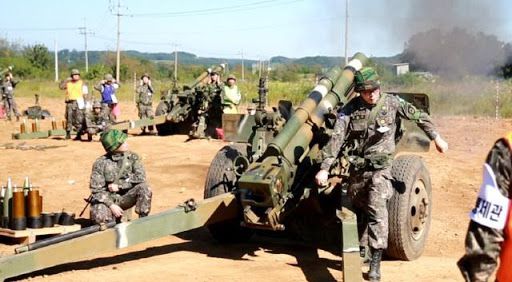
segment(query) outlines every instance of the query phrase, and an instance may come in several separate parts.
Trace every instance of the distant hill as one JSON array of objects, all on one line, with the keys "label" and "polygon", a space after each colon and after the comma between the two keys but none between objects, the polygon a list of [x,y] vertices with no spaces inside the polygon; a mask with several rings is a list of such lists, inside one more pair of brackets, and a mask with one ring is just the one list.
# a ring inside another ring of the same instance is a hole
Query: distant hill
[{"label": "distant hill", "polygon": [[[344,59],[343,57],[331,56],[311,56],[299,58],[290,58],[282,56],[275,56],[270,59],[272,64],[294,64],[310,66],[319,65],[325,68],[329,68],[340,64]],[[178,62],[181,64],[189,64],[209,66],[222,63],[226,63],[232,66],[242,64],[241,58],[226,58],[204,57],[199,57],[194,54],[186,52],[178,52]],[[123,55],[153,61],[170,62],[174,60],[174,53],[150,53],[131,50],[123,51]],[[59,59],[71,63],[83,61],[85,56],[83,51],[80,51],[64,49],[59,52]],[[89,64],[95,64],[99,63],[104,54],[111,51],[88,51]],[[376,62],[381,63],[386,65],[390,64],[399,63],[399,54],[391,57],[377,57],[373,58]],[[245,59],[244,64],[247,66],[259,62],[256,60]]]}]

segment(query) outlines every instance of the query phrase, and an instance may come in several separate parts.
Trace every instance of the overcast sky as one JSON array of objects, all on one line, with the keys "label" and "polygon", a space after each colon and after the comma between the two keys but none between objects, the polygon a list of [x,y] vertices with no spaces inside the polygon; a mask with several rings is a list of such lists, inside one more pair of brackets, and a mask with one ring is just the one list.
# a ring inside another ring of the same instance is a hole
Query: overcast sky
[{"label": "overcast sky", "polygon": [[[239,57],[242,50],[247,58],[262,59],[280,55],[290,57],[325,55],[340,56],[344,54],[345,0],[220,0],[216,1],[196,0],[144,0],[121,0],[121,49],[154,52],[170,52],[174,49],[173,44],[177,44],[178,50],[191,52],[200,56]],[[512,0],[349,0],[349,56],[358,51],[375,56],[390,56],[401,52],[405,43],[412,34],[434,28],[449,28],[459,26],[475,32],[481,31],[495,35],[504,42],[512,42]],[[18,0],[2,5],[0,21],[0,36],[24,44],[43,43],[53,50],[56,37],[59,49],[84,50],[84,37],[79,32],[79,27],[87,26],[88,32],[88,50],[115,50],[117,26],[117,0],[53,1]]]}]

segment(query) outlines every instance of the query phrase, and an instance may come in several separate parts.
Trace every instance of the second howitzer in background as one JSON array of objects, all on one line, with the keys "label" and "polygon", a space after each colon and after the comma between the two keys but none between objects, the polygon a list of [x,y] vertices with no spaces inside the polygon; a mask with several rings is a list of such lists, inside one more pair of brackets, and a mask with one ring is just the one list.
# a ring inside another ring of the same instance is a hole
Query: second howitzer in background
[{"label": "second howitzer in background", "polygon": [[210,70],[204,72],[189,86],[184,86],[182,91],[170,90],[162,93],[161,100],[156,109],[156,115],[166,115],[166,123],[157,125],[158,134],[163,135],[178,133],[188,133],[191,138],[201,138],[206,136],[208,123],[210,116],[211,100],[210,93],[216,93],[220,94],[220,91],[209,91],[214,87],[208,87],[208,84],[202,84],[203,80],[208,79],[211,73],[220,73],[224,68],[223,64]]}]

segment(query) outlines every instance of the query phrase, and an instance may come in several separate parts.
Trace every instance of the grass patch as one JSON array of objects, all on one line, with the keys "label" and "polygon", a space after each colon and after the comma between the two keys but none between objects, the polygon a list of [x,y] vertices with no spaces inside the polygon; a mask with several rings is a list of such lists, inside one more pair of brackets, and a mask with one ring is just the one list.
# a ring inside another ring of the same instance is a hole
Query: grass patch
[{"label": "grass patch", "polygon": [[[412,81],[407,79],[406,83],[394,81],[383,82],[383,90],[410,92],[421,92],[429,95],[431,103],[431,112],[437,115],[467,115],[491,117],[495,116],[496,86],[495,81],[485,77],[467,77],[459,81],[449,81],[438,79],[430,81],[419,79]],[[291,100],[296,106],[302,101],[314,87],[313,79],[303,79],[297,82],[291,82],[269,81],[268,86],[269,90],[268,99],[270,105],[275,105],[280,100]],[[58,83],[45,80],[27,80],[20,83],[16,89],[16,97],[33,97],[37,92],[43,99],[47,98],[64,99],[64,92],[58,88]],[[512,117],[512,80],[500,81],[499,113],[501,117]],[[252,99],[257,97],[258,90],[257,81],[238,82],[238,84],[243,96],[242,104],[250,103]],[[121,101],[134,101],[134,88],[133,83],[124,83],[119,90],[118,97]],[[157,93],[155,103],[159,98],[161,91],[171,88],[172,84],[170,81],[152,81]],[[96,99],[100,98],[99,92],[91,88],[96,81],[87,81],[90,90]]]}]

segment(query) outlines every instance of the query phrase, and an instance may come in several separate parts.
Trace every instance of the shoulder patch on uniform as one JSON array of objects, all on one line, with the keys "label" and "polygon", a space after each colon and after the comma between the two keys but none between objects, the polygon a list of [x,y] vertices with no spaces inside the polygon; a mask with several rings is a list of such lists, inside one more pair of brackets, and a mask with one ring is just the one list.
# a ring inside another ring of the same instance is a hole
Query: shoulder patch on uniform
[{"label": "shoulder patch on uniform", "polygon": [[510,201],[509,199],[501,194],[498,188],[495,175],[488,163],[484,164],[483,179],[483,183],[482,183],[475,207],[470,213],[470,219],[489,228],[502,229],[504,228],[507,218]]}]

